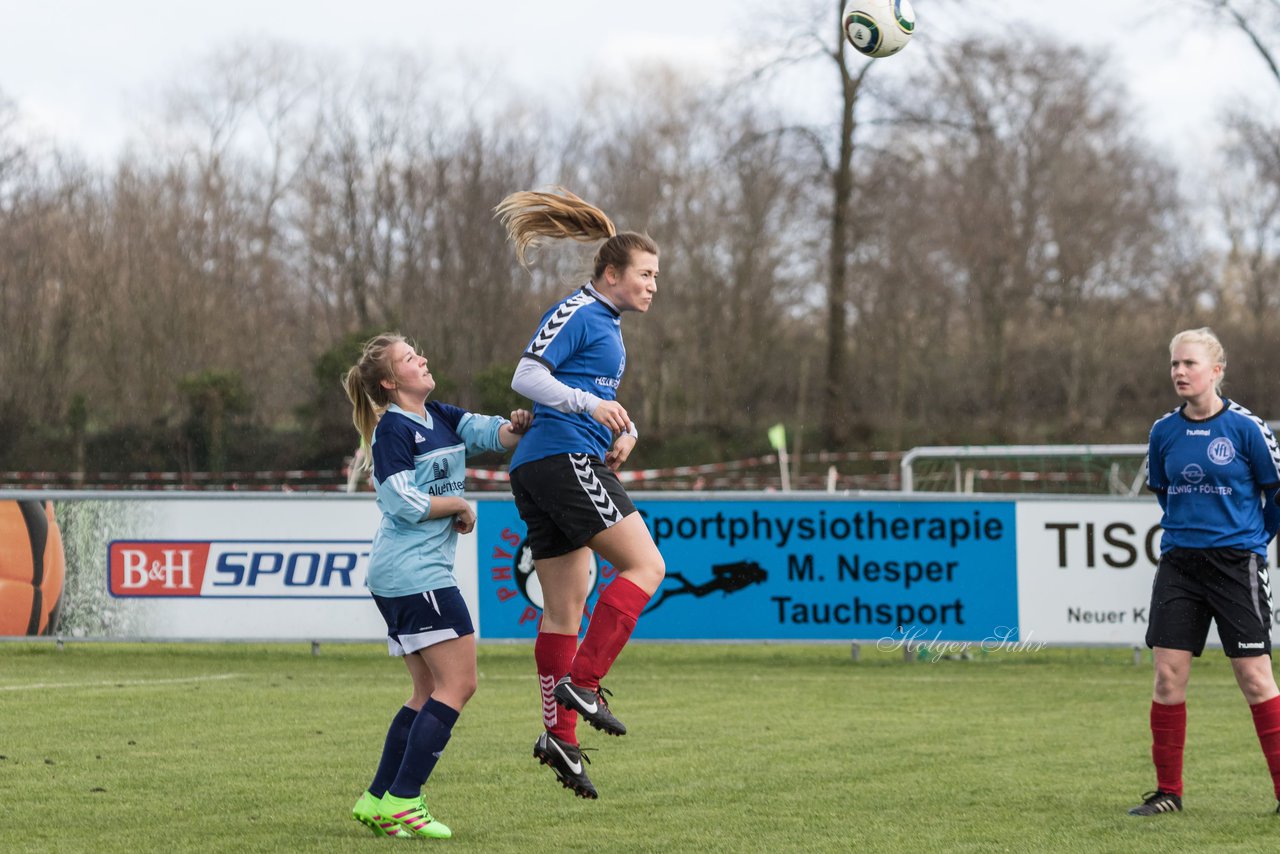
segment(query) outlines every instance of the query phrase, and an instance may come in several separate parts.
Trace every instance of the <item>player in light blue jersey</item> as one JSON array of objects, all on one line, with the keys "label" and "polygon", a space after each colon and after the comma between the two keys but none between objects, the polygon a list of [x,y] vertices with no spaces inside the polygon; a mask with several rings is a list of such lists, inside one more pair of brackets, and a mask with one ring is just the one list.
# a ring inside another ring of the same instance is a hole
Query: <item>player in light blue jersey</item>
[{"label": "player in light blue jersey", "polygon": [[457,535],[472,531],[476,517],[464,495],[466,459],[472,454],[516,448],[534,418],[528,410],[513,411],[510,419],[472,414],[455,406],[426,400],[436,386],[426,359],[400,335],[383,334],[367,342],[359,362],[347,372],[343,384],[353,405],[353,419],[372,460],[373,478],[382,519],[371,546],[367,584],[387,624],[389,653],[403,659],[412,680],[412,695],[391,721],[375,778],[353,808],[353,816],[379,835],[446,838],[452,831],[429,814],[421,791],[449,739],[460,712],[476,689],[476,648],[473,624],[453,574]]},{"label": "player in light blue jersey", "polygon": [[1192,660],[1203,652],[1211,622],[1215,623],[1238,684],[1249,705],[1272,779],[1275,796],[1280,801],[1280,692],[1273,674],[1271,656],[1272,599],[1266,561],[1267,547],[1280,525],[1280,450],[1266,423],[1246,408],[1220,395],[1226,360],[1221,343],[1208,328],[1180,331],[1170,342],[1171,378],[1182,405],[1153,424],[1149,439],[1148,484],[1163,508],[1161,554],[1154,582],[1146,641],[1153,650],[1155,674],[1150,720],[1157,786],[1130,815],[1149,816],[1181,811],[1183,791],[1182,769],[1186,730],[1186,698]]},{"label": "player in light blue jersey", "polygon": [[[545,237],[603,242],[596,253],[591,279],[579,290],[559,302],[544,314],[515,371],[511,387],[535,402],[533,423],[510,465],[512,494],[528,531],[526,540],[545,601],[535,645],[544,729],[534,745],[533,756],[551,768],[562,785],[584,798],[597,798],[597,790],[587,776],[576,732],[577,715],[607,734],[622,735],[627,729],[610,711],[600,682],[630,637],[639,616],[666,574],[664,560],[616,474],[633,449],[639,433],[616,396],[627,363],[620,322],[623,312],[647,312],[657,291],[658,247],[649,237],[633,232],[618,233],[605,213],[563,189],[552,192],[518,192],[496,207],[523,265],[527,251]],[[584,638],[578,640],[596,554],[610,563],[618,574],[598,597]]]}]

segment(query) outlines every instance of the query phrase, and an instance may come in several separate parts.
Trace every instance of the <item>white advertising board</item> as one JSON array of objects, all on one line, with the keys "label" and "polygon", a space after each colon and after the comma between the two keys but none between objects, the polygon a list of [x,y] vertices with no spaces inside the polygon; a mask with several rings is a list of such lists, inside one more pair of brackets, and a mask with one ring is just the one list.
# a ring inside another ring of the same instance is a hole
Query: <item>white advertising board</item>
[{"label": "white advertising board", "polygon": [[[69,613],[64,634],[157,639],[385,639],[385,625],[365,586],[369,548],[381,516],[371,495],[322,499],[297,497],[98,501],[92,531],[76,529],[81,520],[68,502],[61,520],[68,542],[68,581],[80,574],[106,591],[96,604],[96,623],[77,633],[77,619]],[[459,587],[474,616],[477,612],[475,535],[460,537],[456,565]]]},{"label": "white advertising board", "polygon": [[[1021,638],[1053,643],[1145,645],[1152,582],[1159,554],[1161,512],[1154,496],[1148,500],[1097,499],[1069,501],[1019,501],[1017,505],[1017,577]],[[1209,644],[1219,644],[1216,632],[1211,630]],[[1273,640],[1277,640],[1275,622],[1273,618]],[[1274,553],[1267,562],[1274,567]]]}]

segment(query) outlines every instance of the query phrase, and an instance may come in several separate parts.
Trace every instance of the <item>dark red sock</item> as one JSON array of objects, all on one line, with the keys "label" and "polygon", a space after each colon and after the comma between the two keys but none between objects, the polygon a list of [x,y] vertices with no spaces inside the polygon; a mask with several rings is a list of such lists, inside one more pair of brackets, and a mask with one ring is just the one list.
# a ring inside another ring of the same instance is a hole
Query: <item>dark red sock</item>
[{"label": "dark red sock", "polygon": [[1278,800],[1280,800],[1280,695],[1269,700],[1250,706],[1253,716],[1255,727],[1273,782],[1274,791]]},{"label": "dark red sock", "polygon": [[557,681],[569,672],[578,646],[578,639],[576,635],[559,634],[539,631],[535,641],[535,655],[540,691],[543,722],[547,730],[561,740],[577,745],[576,730],[577,712],[558,706],[552,692]]},{"label": "dark red sock", "polygon": [[1152,754],[1157,776],[1157,787],[1160,791],[1172,793],[1181,797],[1183,793],[1182,771],[1186,732],[1186,704],[1166,705],[1153,701],[1151,705],[1150,724],[1153,739]]},{"label": "dark red sock", "polygon": [[574,684],[593,689],[598,689],[600,681],[607,673],[629,638],[640,614],[649,600],[650,595],[623,577],[618,577],[605,588],[597,602],[584,638],[573,661],[570,673]]}]

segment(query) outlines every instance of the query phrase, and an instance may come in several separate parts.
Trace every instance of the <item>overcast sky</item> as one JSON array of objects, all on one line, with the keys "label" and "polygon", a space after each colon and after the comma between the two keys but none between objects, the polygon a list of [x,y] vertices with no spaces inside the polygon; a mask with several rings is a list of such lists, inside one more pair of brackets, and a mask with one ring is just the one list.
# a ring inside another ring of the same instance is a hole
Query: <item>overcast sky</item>
[{"label": "overcast sky", "polygon": [[[136,118],[171,80],[195,69],[199,59],[240,40],[277,40],[330,52],[357,65],[377,50],[391,48],[423,52],[438,59],[465,57],[467,64],[496,64],[501,78],[563,90],[589,70],[622,67],[638,57],[660,57],[712,68],[733,64],[744,18],[759,0],[647,0],[639,4],[590,0],[531,0],[502,4],[462,3],[452,0],[203,0],[0,0],[0,92],[16,102],[25,128],[75,146],[91,158],[111,158],[140,126]],[[1118,68],[1132,90],[1134,108],[1153,141],[1184,161],[1194,161],[1212,146],[1216,110],[1243,98],[1280,113],[1280,86],[1242,35],[1224,26],[1197,19],[1188,0],[969,0],[968,9],[922,0],[917,11],[919,31],[946,42],[977,38],[999,26],[1040,29],[1082,46],[1115,48]],[[887,60],[903,71],[922,58],[922,50],[909,50]]]}]

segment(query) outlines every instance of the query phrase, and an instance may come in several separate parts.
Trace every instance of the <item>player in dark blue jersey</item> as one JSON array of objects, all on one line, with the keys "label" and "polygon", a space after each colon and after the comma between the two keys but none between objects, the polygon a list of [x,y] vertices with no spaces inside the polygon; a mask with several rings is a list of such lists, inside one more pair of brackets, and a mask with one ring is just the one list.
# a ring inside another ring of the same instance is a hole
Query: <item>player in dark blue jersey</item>
[{"label": "player in dark blue jersey", "polygon": [[1155,677],[1150,717],[1158,788],[1129,814],[1147,816],[1182,810],[1182,770],[1186,728],[1186,698],[1192,660],[1203,652],[1211,621],[1215,623],[1238,684],[1252,710],[1255,726],[1273,781],[1274,794],[1280,801],[1280,693],[1271,666],[1272,601],[1266,559],[1268,544],[1280,526],[1280,451],[1266,423],[1242,406],[1220,395],[1226,362],[1222,344],[1207,327],[1179,332],[1170,342],[1171,376],[1182,405],[1154,423],[1149,438],[1148,483],[1163,509],[1161,555],[1154,582],[1146,642],[1153,650]]},{"label": "player in dark blue jersey", "polygon": [[346,373],[343,384],[353,405],[353,419],[372,460],[373,478],[382,519],[371,549],[366,583],[388,627],[388,650],[403,659],[412,680],[412,696],[393,718],[373,781],[353,807],[353,816],[380,835],[448,838],[452,831],[429,814],[421,791],[448,741],[459,714],[477,686],[474,626],[453,573],[457,536],[473,529],[476,517],[464,495],[466,458],[471,454],[515,448],[533,419],[527,410],[512,411],[510,419],[476,415],[454,406],[427,400],[436,385],[425,358],[400,335],[383,334],[367,342],[359,362]]},{"label": "player in dark blue jersey", "polygon": [[[627,362],[620,325],[623,312],[647,312],[657,290],[658,247],[647,235],[618,231],[603,212],[567,191],[514,193],[496,207],[522,262],[541,238],[569,238],[586,242],[603,241],[596,254],[591,279],[544,314],[515,371],[511,387],[535,402],[533,423],[510,464],[511,485],[517,508],[528,529],[527,541],[545,602],[534,647],[545,731],[537,738],[532,755],[551,767],[562,784],[584,798],[597,798],[597,791],[586,775],[576,733],[577,715],[608,734],[622,735],[627,729],[610,711],[599,685],[630,636],[638,617],[666,574],[664,560],[616,474],[635,445],[639,433],[616,395]],[[577,643],[596,554],[611,564],[618,575],[599,595],[582,643]]]}]

